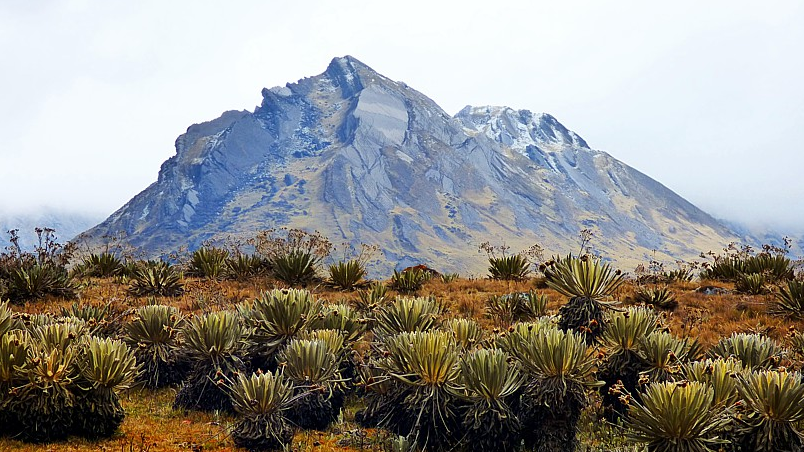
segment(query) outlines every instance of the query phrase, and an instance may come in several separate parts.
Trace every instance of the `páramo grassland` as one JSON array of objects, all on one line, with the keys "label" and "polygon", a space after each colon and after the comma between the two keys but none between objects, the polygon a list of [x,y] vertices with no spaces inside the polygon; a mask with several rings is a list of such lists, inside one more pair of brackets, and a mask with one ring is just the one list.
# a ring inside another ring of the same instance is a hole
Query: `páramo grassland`
[{"label": "p\u00e1ramo grassland", "polygon": [[[248,450],[338,451],[730,451],[804,451],[804,381],[804,281],[786,246],[754,249],[733,244],[713,253],[704,249],[699,262],[646,262],[635,269],[617,269],[606,256],[595,255],[591,233],[582,230],[578,252],[551,256],[536,246],[518,253],[486,242],[477,257],[489,270],[476,276],[441,273],[434,262],[395,271],[375,246],[338,249],[320,234],[289,230],[265,231],[244,242],[209,243],[194,251],[145,260],[117,239],[91,254],[56,242],[52,230],[38,229],[39,245],[30,253],[12,245],[0,257],[0,451],[225,451]],[[369,274],[384,272],[390,279],[369,279]]]}]

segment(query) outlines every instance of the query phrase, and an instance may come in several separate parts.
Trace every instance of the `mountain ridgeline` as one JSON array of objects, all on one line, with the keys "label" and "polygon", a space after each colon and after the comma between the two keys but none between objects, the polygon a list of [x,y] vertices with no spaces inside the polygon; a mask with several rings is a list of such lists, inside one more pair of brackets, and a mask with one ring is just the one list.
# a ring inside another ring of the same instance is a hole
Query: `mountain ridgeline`
[{"label": "mountain ridgeline", "polygon": [[601,151],[591,149],[584,140],[548,114],[492,106],[467,106],[452,117],[426,96],[406,85],[386,78],[352,57],[334,58],[324,73],[281,87],[262,90],[263,102],[253,111],[230,111],[209,122],[193,125],[176,140],[176,154],[163,164],[156,181],[103,222],[78,237],[87,244],[101,244],[101,237],[124,231],[132,245],[154,256],[183,247],[196,248],[205,240],[227,235],[252,236],[259,230],[284,227],[318,230],[337,244],[343,242],[376,244],[384,251],[385,275],[393,268],[424,263],[445,271],[485,274],[485,256],[477,254],[479,243],[507,244],[514,252],[538,243],[550,253],[577,251],[579,229],[590,229],[595,232],[594,249],[626,266],[654,258],[667,260],[696,257],[701,251],[716,250],[736,238],[728,228],[654,180]]}]

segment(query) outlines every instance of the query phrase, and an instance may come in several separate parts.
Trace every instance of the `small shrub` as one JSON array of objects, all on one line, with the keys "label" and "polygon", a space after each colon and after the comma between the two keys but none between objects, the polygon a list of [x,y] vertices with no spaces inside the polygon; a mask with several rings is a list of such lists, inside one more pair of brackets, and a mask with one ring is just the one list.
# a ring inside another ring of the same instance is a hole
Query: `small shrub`
[{"label": "small shrub", "polygon": [[518,254],[506,256],[496,257],[490,256],[488,272],[491,279],[500,280],[506,280],[521,281],[527,278],[530,273],[531,262],[523,255]]},{"label": "small shrub", "polygon": [[69,274],[67,270],[52,264],[36,264],[31,266],[14,269],[7,281],[6,294],[13,303],[22,303],[29,300],[40,299],[48,295],[54,295],[69,299],[77,296],[77,285]]},{"label": "small shrub", "polygon": [[457,344],[461,349],[466,350],[474,349],[479,346],[483,338],[484,333],[482,327],[475,321],[471,319],[450,319],[444,323],[443,328],[447,331],[451,331]]},{"label": "small shrub", "polygon": [[[28,336],[24,331],[7,329],[6,331],[0,330],[0,436],[8,434],[12,435],[19,432],[19,420],[13,413],[12,406],[13,402],[11,390],[26,383],[24,374],[20,370],[26,365],[28,345]],[[3,305],[0,305],[0,315],[2,315]]]},{"label": "small shrub", "polygon": [[622,402],[620,396],[623,392],[634,393],[640,386],[640,375],[648,370],[649,366],[643,348],[646,338],[659,328],[659,317],[653,309],[645,307],[630,307],[619,312],[613,312],[610,317],[605,330],[600,338],[600,343],[605,353],[605,357],[600,365],[598,372],[598,378],[606,383],[600,389],[604,414],[608,419],[613,421],[623,417],[627,414],[628,406]]},{"label": "small shrub", "polygon": [[739,257],[735,256],[728,256],[720,258],[716,258],[714,263],[700,273],[701,279],[713,279],[723,281],[735,281],[740,274],[745,273],[746,270],[745,261]]},{"label": "small shrub", "polygon": [[533,322],[523,322],[514,324],[506,331],[495,334],[491,341],[495,345],[511,355],[515,355],[515,350],[520,347],[523,343],[527,343],[534,336],[541,333],[545,328],[555,328],[556,326],[551,318],[547,317],[543,317]]},{"label": "small shrub", "polygon": [[774,294],[774,302],[770,312],[798,319],[804,317],[804,281],[793,279],[788,282],[786,287],[782,286],[779,292]]},{"label": "small shrub", "polygon": [[388,287],[384,284],[380,283],[375,283],[370,286],[368,290],[362,290],[358,291],[358,298],[355,302],[357,309],[364,314],[371,314],[379,307],[385,305]]},{"label": "small shrub", "polygon": [[460,419],[457,407],[458,398],[452,388],[457,387],[461,373],[459,365],[460,355],[451,333],[446,331],[418,331],[386,337],[382,343],[386,355],[378,364],[399,386],[405,397],[393,409],[392,414],[384,420],[383,425],[406,436],[422,450],[451,450],[456,446],[460,438],[459,433]]},{"label": "small shrub", "polygon": [[73,302],[70,308],[61,308],[61,315],[64,317],[73,317],[83,320],[86,324],[90,334],[106,337],[111,337],[116,335],[120,329],[120,323],[116,321],[124,314],[113,308],[111,302],[103,305],[82,304],[78,302]]},{"label": "small shrub", "polygon": [[804,388],[801,373],[794,372],[761,370],[737,376],[738,382],[737,389],[744,403],[744,410],[737,426],[738,441],[742,450],[769,452],[781,450],[802,450],[804,435],[796,428],[804,419]]},{"label": "small shrub", "polygon": [[271,269],[270,274],[276,279],[290,286],[303,285],[311,283],[317,277],[317,266],[320,259],[310,253],[299,251],[293,251],[285,255],[278,256],[271,260]]},{"label": "small shrub", "polygon": [[412,268],[399,272],[395,270],[394,271],[391,281],[391,287],[401,293],[410,294],[414,293],[421,289],[426,282],[430,280],[430,275],[426,272],[416,268]]},{"label": "small shrub", "polygon": [[194,251],[188,264],[188,274],[203,278],[214,279],[218,279],[223,277],[226,271],[227,267],[226,263],[230,253],[224,249],[204,246]]},{"label": "small shrub", "polygon": [[245,371],[245,366],[241,358],[244,335],[244,331],[237,314],[230,311],[220,311],[194,317],[185,323],[181,333],[184,339],[183,348],[189,359],[192,367],[174,401],[174,408],[196,409],[206,411],[222,410],[227,412],[232,410],[231,400],[222,388],[226,380]]},{"label": "small shrub", "polygon": [[540,294],[533,290],[526,293],[523,293],[525,310],[528,318],[522,320],[534,320],[547,314],[548,297],[546,295]]},{"label": "small shrub", "polygon": [[11,245],[6,248],[6,252],[0,253],[0,290],[4,291],[0,295],[7,297],[13,303],[19,303],[52,295],[68,298],[74,298],[77,294],[78,287],[67,268],[76,246],[70,243],[63,245],[56,241],[55,230],[48,228],[35,228],[38,240],[33,252],[23,252],[19,245],[18,229],[9,231],[9,241]]},{"label": "small shrub", "polygon": [[148,305],[138,309],[130,322],[125,325],[123,339],[134,351],[142,370],[138,378],[146,387],[154,389],[178,383],[184,379],[188,366],[186,358],[181,352],[179,345],[179,334],[184,322],[181,312],[175,307],[159,305]]},{"label": "small shrub", "polygon": [[0,396],[0,418],[4,421],[0,430],[28,442],[49,442],[67,439],[68,435],[79,435],[90,438],[107,437],[113,434],[122,421],[125,414],[120,405],[119,392],[130,387],[137,371],[136,361],[129,349],[120,341],[87,336],[81,321],[63,319],[60,323],[53,323],[32,327],[29,332],[13,331],[0,336],[0,388],[4,389]]},{"label": "small shrub", "polygon": [[730,407],[740,398],[737,388],[738,380],[737,382],[736,375],[743,372],[743,367],[741,362],[736,359],[725,359],[719,358],[714,360],[708,359],[693,362],[682,366],[683,374],[686,379],[693,381],[697,381],[708,384],[714,390],[714,404],[718,407],[723,408]]},{"label": "small shrub", "polygon": [[440,306],[431,298],[420,297],[408,298],[400,297],[393,303],[380,309],[377,313],[374,331],[375,337],[381,339],[405,332],[418,332],[425,331],[435,328],[438,323],[438,319],[442,312]]},{"label": "small shrub", "polygon": [[28,357],[23,367],[18,370],[18,380],[27,383],[12,397],[4,396],[3,405],[8,417],[14,424],[6,427],[27,442],[48,442],[66,439],[69,434],[73,433],[73,420],[75,416],[76,395],[73,391],[73,382],[79,379],[80,372],[77,360],[77,352],[73,344],[65,344],[63,348],[51,348],[42,342],[38,343],[33,339],[26,341],[26,353]]},{"label": "small shrub", "polygon": [[793,279],[794,275],[793,262],[783,254],[776,253],[763,252],[747,258],[745,264],[745,272],[763,274],[770,283]]},{"label": "small shrub", "polygon": [[0,336],[6,333],[15,329],[19,329],[21,325],[16,318],[12,310],[8,308],[8,303],[0,300]]},{"label": "small shrub", "polygon": [[520,449],[522,438],[520,421],[513,408],[518,393],[525,380],[524,375],[515,362],[509,363],[509,356],[500,349],[481,349],[465,354],[460,362],[461,381],[466,391],[469,404],[463,416],[463,425],[466,432],[465,442],[469,451],[515,451]]},{"label": "small shrub", "polygon": [[773,283],[793,279],[794,275],[794,264],[786,255],[789,251],[789,241],[785,238],[785,246],[781,248],[770,245],[763,245],[763,251],[755,255],[750,247],[745,246],[739,249],[734,243],[724,249],[724,254],[718,255],[708,253],[714,258],[714,262],[701,272],[701,279],[715,279],[723,281],[737,281],[742,274],[762,274],[768,282]]},{"label": "small shrub", "polygon": [[652,306],[662,310],[673,310],[679,305],[672,291],[667,287],[651,287],[638,289],[635,295],[635,300],[637,303],[641,303]]},{"label": "small shrub", "polygon": [[667,283],[680,282],[691,282],[694,278],[694,271],[690,268],[679,268],[674,270],[668,271],[663,274],[663,278]]},{"label": "small shrub", "polygon": [[335,330],[343,334],[344,341],[348,343],[352,343],[358,340],[363,334],[367,330],[368,322],[360,316],[360,314],[348,305],[344,304],[336,304],[332,305],[322,306],[321,315],[317,316],[309,326],[310,329],[319,330]]},{"label": "small shrub", "polygon": [[626,421],[628,441],[636,443],[647,443],[648,452],[674,452],[678,451],[697,452],[709,452],[714,451],[727,442],[719,438],[718,434],[729,421],[725,414],[715,405],[713,390],[704,383],[695,381],[682,383],[657,383],[649,385],[641,396],[641,401],[632,402],[629,416]]},{"label": "small shrub", "polygon": [[488,270],[489,274],[489,278],[497,280],[521,281],[527,278],[531,271],[531,265],[535,262],[540,262],[543,258],[543,250],[537,243],[528,249],[515,254],[508,254],[511,248],[505,245],[493,246],[488,242],[480,243],[479,251],[486,253],[489,264]]},{"label": "small shrub", "polygon": [[136,273],[138,269],[147,264],[148,261],[134,260],[124,260],[120,271],[118,279],[120,282],[125,284],[129,283]]},{"label": "small shrub", "polygon": [[329,266],[330,282],[337,288],[344,290],[350,290],[361,283],[367,273],[366,268],[372,260],[375,253],[380,250],[378,246],[363,244],[360,245],[359,253],[352,244],[347,243],[343,243],[343,257],[334,264]]},{"label": "small shrub", "polygon": [[612,313],[605,331],[601,337],[601,344],[605,349],[609,358],[630,354],[638,354],[642,341],[659,327],[659,316],[653,309],[645,307],[630,307],[621,311]]},{"label": "small shrub", "polygon": [[288,289],[280,290],[276,289],[265,293],[251,303],[244,303],[238,307],[246,325],[250,328],[246,343],[253,366],[264,369],[273,368],[275,364],[274,360],[276,352],[287,344],[290,340],[322,319],[322,304],[308,290]]},{"label": "small shrub", "polygon": [[111,253],[107,252],[102,253],[93,253],[83,258],[76,268],[75,273],[84,277],[88,277],[107,278],[117,276],[123,271],[123,263],[118,257]]},{"label": "small shrub", "polygon": [[350,290],[360,282],[365,277],[366,273],[365,268],[359,260],[350,260],[345,262],[342,261],[332,265],[329,268],[330,280],[335,287],[344,290]]},{"label": "small shrub", "polygon": [[740,360],[745,367],[749,369],[768,368],[778,365],[784,353],[784,349],[777,344],[773,339],[755,334],[737,333],[733,333],[731,336],[723,338],[709,350],[708,357],[715,358],[725,358],[733,357]]},{"label": "small shrub", "polygon": [[586,255],[579,257],[568,256],[564,258],[555,258],[545,266],[545,275],[548,286],[568,297],[582,297],[599,301],[611,296],[624,282],[624,278],[620,270],[614,270],[610,264],[601,262],[598,258]]},{"label": "small shrub", "polygon": [[763,273],[742,273],[737,276],[735,282],[735,289],[737,292],[755,295],[760,295],[767,292],[765,285],[767,281]]},{"label": "small shrub", "polygon": [[177,268],[172,265],[162,261],[148,261],[138,265],[134,271],[128,291],[133,295],[138,296],[166,296],[171,297],[180,295],[184,292],[183,275]]},{"label": "small shrub", "polygon": [[660,331],[656,331],[642,339],[640,349],[645,358],[646,370],[640,374],[652,382],[663,382],[673,380],[675,375],[679,373],[680,369],[679,365],[687,360],[687,356],[691,349],[696,349],[698,344],[691,344],[685,339],[679,339],[668,332]]},{"label": "small shrub", "polygon": [[[341,331],[334,329],[315,329],[301,332],[297,339],[291,340],[322,341],[327,346],[330,352],[336,358],[341,360],[346,351],[345,345],[346,343],[344,335]],[[289,348],[286,346],[285,351]]]},{"label": "small shrub", "polygon": [[332,243],[318,232],[312,233],[297,229],[263,230],[251,242],[255,247],[257,252],[267,260],[271,276],[280,281],[291,286],[309,284],[317,277],[318,267],[323,259],[329,255],[332,249]]},{"label": "small shrub", "polygon": [[506,326],[514,322],[529,321],[545,315],[547,310],[547,304],[548,300],[545,295],[541,295],[534,291],[530,291],[523,293],[514,293],[497,296],[491,296],[487,303],[487,312],[493,318],[497,319],[501,325]]},{"label": "small shrub", "polygon": [[612,304],[606,301],[624,282],[623,276],[620,270],[615,270],[607,263],[603,263],[597,258],[587,255],[576,257],[569,255],[564,258],[556,258],[545,264],[545,276],[548,286],[566,296],[571,297],[569,301],[559,309],[560,322],[559,327],[565,331],[576,331],[582,333],[588,345],[594,343],[605,328],[603,309]]},{"label": "small shrub", "polygon": [[231,435],[234,442],[237,446],[256,451],[285,450],[289,449],[293,438],[293,429],[283,413],[289,408],[293,395],[293,387],[291,382],[280,374],[260,373],[249,376],[241,375],[227,387],[231,398],[233,407],[239,416]]},{"label": "small shrub", "polygon": [[229,257],[226,261],[226,266],[225,273],[228,278],[241,281],[263,274],[267,266],[266,262],[258,256],[249,254],[242,254],[238,253],[235,257]]},{"label": "small shrub", "polygon": [[519,362],[529,377],[525,384],[518,413],[523,424],[524,439],[526,447],[536,450],[571,452],[576,449],[578,424],[583,409],[589,402],[587,391],[602,384],[595,379],[595,354],[587,346],[582,335],[569,331],[565,332],[553,327],[545,327],[528,336],[526,341],[518,341],[512,344],[512,354]]},{"label": "small shrub", "polygon": [[339,369],[341,350],[343,343],[342,338],[337,349],[333,349],[328,342],[320,339],[312,340],[292,339],[278,357],[284,368],[284,373],[296,387],[296,398],[292,401],[288,414],[289,420],[300,427],[306,429],[324,430],[336,420],[344,401],[344,395],[341,389]]},{"label": "small shrub", "polygon": [[74,424],[88,438],[99,438],[112,436],[124,419],[125,413],[120,403],[119,392],[132,387],[138,370],[137,361],[132,351],[122,341],[92,337],[82,346],[81,359],[85,364],[80,366],[81,390],[76,400]]}]

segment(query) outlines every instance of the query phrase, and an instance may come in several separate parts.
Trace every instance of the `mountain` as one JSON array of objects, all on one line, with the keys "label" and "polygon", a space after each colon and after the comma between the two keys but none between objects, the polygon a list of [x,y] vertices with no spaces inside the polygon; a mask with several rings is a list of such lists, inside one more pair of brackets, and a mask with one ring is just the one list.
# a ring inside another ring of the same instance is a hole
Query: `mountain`
[{"label": "mountain", "polygon": [[464,108],[452,117],[433,101],[402,82],[390,80],[353,57],[334,58],[323,74],[262,91],[262,104],[253,111],[230,111],[209,122],[193,125],[176,140],[176,154],[163,164],[157,180],[98,226],[82,234],[81,240],[98,245],[101,236],[124,230],[133,245],[155,255],[186,246],[196,248],[206,239],[229,234],[251,236],[258,230],[285,226],[322,232],[334,242],[379,244],[389,268],[425,263],[447,271],[485,273],[485,256],[477,254],[479,243],[506,244],[514,252],[538,243],[551,253],[577,251],[579,229],[588,228],[595,232],[594,249],[627,267],[654,257],[670,261],[697,256],[701,251],[716,250],[735,238],[729,229],[664,186],[604,152],[591,149],[585,141],[548,114],[490,106]]},{"label": "mountain", "polygon": [[37,244],[36,228],[48,228],[53,229],[57,241],[62,244],[96,224],[100,220],[99,216],[74,212],[68,212],[51,209],[44,209],[39,211],[30,213],[20,213],[0,212],[0,251],[4,251],[10,244],[8,231],[16,229],[20,237],[19,244],[22,251],[32,251]]}]

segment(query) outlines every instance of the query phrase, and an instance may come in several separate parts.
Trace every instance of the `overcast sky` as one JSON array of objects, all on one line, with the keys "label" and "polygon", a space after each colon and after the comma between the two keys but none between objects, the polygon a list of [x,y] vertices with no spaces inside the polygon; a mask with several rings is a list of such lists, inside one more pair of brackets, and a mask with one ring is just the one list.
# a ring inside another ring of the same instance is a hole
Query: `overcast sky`
[{"label": "overcast sky", "polygon": [[155,180],[160,164],[175,153],[174,140],[192,124],[214,119],[226,110],[253,110],[261,101],[260,90],[321,73],[334,56],[352,55],[390,78],[406,82],[453,114],[466,105],[501,105],[549,113],[587,140],[591,147],[605,151],[654,178],[715,216],[744,222],[772,224],[783,230],[804,229],[804,1],[654,1],[417,1],[391,2],[373,1],[125,1],[105,0],[43,1],[3,0],[0,5],[0,212],[28,210],[44,206],[89,212],[105,217]]}]

